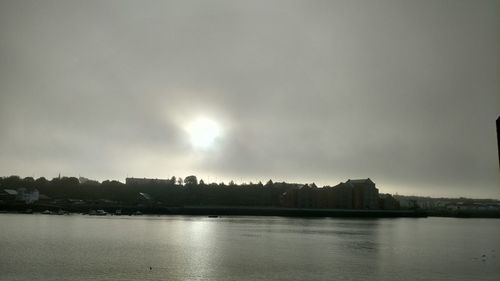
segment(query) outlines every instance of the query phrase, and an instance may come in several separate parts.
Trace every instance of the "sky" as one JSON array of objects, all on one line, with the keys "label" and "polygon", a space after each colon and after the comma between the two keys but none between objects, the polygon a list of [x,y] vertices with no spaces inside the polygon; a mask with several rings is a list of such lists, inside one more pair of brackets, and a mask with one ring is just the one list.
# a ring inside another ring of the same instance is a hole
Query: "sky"
[{"label": "sky", "polygon": [[193,174],[209,182],[255,182],[268,180],[331,185],[354,178],[372,178],[381,192],[412,195],[484,198],[500,198],[500,178],[495,122],[500,113],[500,1],[425,0],[305,1],[126,1],[0,0],[0,174],[38,177],[81,176],[100,180],[133,177],[163,178]]}]

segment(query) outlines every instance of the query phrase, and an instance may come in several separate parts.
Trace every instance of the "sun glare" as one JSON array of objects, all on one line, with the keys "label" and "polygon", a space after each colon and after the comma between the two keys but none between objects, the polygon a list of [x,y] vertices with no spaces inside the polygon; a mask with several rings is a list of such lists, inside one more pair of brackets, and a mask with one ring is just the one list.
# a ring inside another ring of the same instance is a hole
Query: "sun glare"
[{"label": "sun glare", "polygon": [[196,148],[206,149],[212,147],[215,141],[221,134],[221,129],[219,125],[214,121],[210,119],[204,118],[199,118],[190,123],[187,129],[188,133],[190,137],[191,144]]}]

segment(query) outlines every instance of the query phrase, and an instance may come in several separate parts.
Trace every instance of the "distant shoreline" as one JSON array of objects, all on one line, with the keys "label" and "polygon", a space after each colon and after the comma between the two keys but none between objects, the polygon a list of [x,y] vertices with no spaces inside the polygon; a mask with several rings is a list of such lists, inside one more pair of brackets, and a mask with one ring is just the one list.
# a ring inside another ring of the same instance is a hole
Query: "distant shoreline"
[{"label": "distant shoreline", "polygon": [[370,210],[348,209],[316,209],[294,208],[268,207],[226,206],[193,206],[171,207],[164,207],[156,206],[152,207],[144,206],[98,206],[94,205],[76,206],[60,206],[40,204],[24,205],[26,204],[11,204],[7,205],[0,205],[0,210],[5,212],[26,213],[36,212],[40,213],[46,210],[56,213],[60,210],[71,213],[79,213],[88,214],[90,210],[94,210],[98,209],[110,214],[115,214],[118,209],[122,215],[131,215],[136,213],[156,215],[185,215],[208,216],[272,216],[295,217],[350,217],[379,218],[416,217],[428,217],[426,212],[415,210]]},{"label": "distant shoreline", "polygon": [[63,213],[72,213],[89,214],[90,211],[102,210],[109,215],[115,215],[119,209],[122,216],[133,215],[137,213],[148,215],[182,215],[205,216],[271,216],[294,217],[322,217],[369,218],[413,218],[440,217],[471,218],[500,218],[500,212],[494,211],[435,211],[418,209],[414,210],[402,209],[404,210],[379,210],[357,209],[325,209],[297,208],[246,206],[146,206],[93,204],[76,206],[69,204],[65,205],[43,204],[24,204],[16,203],[12,204],[0,204],[0,213],[41,213],[47,210],[56,215],[60,210]]},{"label": "distant shoreline", "polygon": [[206,215],[255,216],[272,216],[295,217],[369,217],[373,218],[396,217],[427,217],[427,213],[410,210],[365,210],[343,209],[312,209],[296,208],[248,207],[222,207],[220,206],[208,207],[200,206],[202,207],[187,206],[189,207],[169,208],[167,210],[169,214],[188,215]]}]

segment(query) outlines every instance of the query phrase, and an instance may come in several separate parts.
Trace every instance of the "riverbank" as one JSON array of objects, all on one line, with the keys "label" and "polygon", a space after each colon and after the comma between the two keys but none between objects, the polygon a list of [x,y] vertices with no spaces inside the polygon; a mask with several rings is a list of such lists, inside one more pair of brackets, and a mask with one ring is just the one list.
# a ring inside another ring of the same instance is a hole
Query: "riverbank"
[{"label": "riverbank", "polygon": [[224,206],[188,206],[176,207],[154,206],[138,206],[116,205],[75,205],[69,204],[65,205],[43,204],[5,204],[0,206],[0,211],[18,213],[41,213],[48,210],[51,213],[79,213],[88,214],[96,210],[101,210],[109,214],[131,215],[136,214],[181,215],[212,216],[272,216],[295,217],[367,217],[371,218],[410,217],[427,217],[427,213],[422,211],[412,210],[365,210],[343,209],[316,209],[294,208],[266,207],[246,207]]},{"label": "riverbank", "polygon": [[301,208],[265,207],[233,206],[179,206],[175,207],[167,206],[149,205],[151,206],[139,205],[105,204],[60,204],[38,203],[34,204],[10,203],[8,204],[0,204],[0,212],[17,213],[41,213],[45,211],[50,211],[46,213],[75,213],[86,214],[93,213],[98,210],[102,210],[106,214],[132,215],[137,214],[162,215],[183,215],[206,216],[271,216],[294,217],[345,217],[386,218],[409,217],[445,217],[468,218],[500,218],[500,212],[496,211],[470,211],[460,210],[456,211],[436,210],[369,210],[347,209],[323,209]]}]

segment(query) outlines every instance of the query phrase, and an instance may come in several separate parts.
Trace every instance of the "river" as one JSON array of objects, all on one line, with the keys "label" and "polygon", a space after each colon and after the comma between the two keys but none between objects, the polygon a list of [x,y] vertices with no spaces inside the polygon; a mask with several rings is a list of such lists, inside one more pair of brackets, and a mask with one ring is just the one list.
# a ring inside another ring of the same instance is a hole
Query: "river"
[{"label": "river", "polygon": [[374,219],[340,219],[330,218],[312,219],[273,217],[224,217],[214,218],[190,216],[121,216],[48,215],[0,214],[0,280],[121,280],[211,280],[215,281],[236,280],[409,280],[500,280],[500,219],[418,218]]}]

